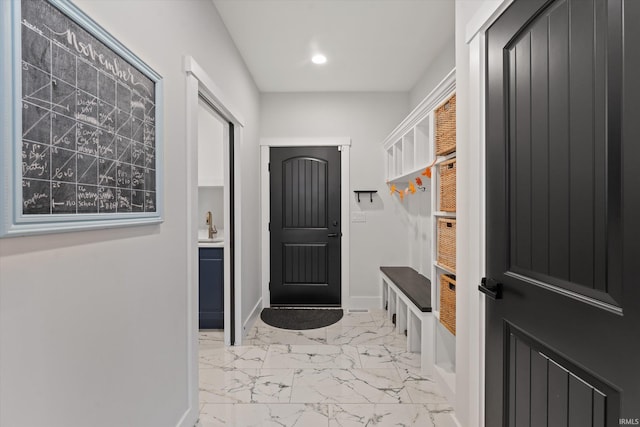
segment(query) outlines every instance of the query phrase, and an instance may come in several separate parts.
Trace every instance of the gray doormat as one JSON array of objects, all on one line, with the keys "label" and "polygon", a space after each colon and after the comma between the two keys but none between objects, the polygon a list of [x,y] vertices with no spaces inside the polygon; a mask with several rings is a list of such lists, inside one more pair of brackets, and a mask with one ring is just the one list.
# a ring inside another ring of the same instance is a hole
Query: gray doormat
[{"label": "gray doormat", "polygon": [[333,324],[339,321],[343,316],[343,309],[300,309],[278,308],[265,308],[261,313],[261,319],[267,324],[277,328],[293,330],[302,330],[322,328]]}]

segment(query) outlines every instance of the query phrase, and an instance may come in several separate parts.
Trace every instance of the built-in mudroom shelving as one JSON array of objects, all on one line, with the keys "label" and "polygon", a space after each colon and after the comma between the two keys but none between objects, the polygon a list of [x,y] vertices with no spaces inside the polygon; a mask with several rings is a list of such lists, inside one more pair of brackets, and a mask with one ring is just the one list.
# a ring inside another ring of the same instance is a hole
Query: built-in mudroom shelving
[{"label": "built-in mudroom shelving", "polygon": [[433,227],[432,251],[434,258],[432,265],[432,296],[435,306],[434,314],[438,320],[435,324],[435,377],[450,397],[455,396],[456,350],[455,328],[456,320],[456,204],[456,171],[457,167],[456,152],[456,96],[454,92],[434,110],[435,134],[435,153],[437,158],[432,178],[432,205],[435,210],[432,221]]},{"label": "built-in mudroom shelving", "polygon": [[433,131],[433,115],[429,112],[424,112],[414,117],[410,116],[411,120],[402,127],[403,132],[396,135],[392,134],[393,139],[385,141],[384,145],[387,155],[387,181],[392,182],[402,182],[421,172],[432,163],[432,159],[433,139],[432,135]]},{"label": "built-in mudroom shelving", "polygon": [[431,361],[433,366],[423,367],[423,371],[433,373],[433,377],[441,386],[450,401],[455,402],[456,348],[455,326],[456,312],[456,231],[456,123],[455,70],[452,70],[433,90],[400,124],[383,142],[386,159],[386,178],[390,187],[405,204],[412,195],[404,189],[425,189],[427,197],[419,202],[427,204],[427,225],[423,231],[428,237],[426,247],[417,249],[429,258],[419,273],[431,280],[431,302],[434,321],[423,325],[431,324],[434,330],[421,336],[431,338],[431,343],[421,343],[421,351],[429,351],[430,355],[421,359]]}]

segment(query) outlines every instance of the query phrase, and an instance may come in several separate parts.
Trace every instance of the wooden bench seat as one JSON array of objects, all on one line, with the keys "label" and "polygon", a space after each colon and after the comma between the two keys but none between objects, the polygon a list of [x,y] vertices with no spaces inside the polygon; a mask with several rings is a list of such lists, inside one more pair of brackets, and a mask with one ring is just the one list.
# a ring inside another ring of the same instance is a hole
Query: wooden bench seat
[{"label": "wooden bench seat", "polygon": [[432,373],[435,359],[434,342],[433,338],[435,325],[431,301],[431,281],[410,267],[384,267],[380,267],[381,275],[381,282],[382,308],[387,310],[387,317],[395,320],[396,334],[407,334],[407,351],[421,353],[421,372],[428,374]]}]

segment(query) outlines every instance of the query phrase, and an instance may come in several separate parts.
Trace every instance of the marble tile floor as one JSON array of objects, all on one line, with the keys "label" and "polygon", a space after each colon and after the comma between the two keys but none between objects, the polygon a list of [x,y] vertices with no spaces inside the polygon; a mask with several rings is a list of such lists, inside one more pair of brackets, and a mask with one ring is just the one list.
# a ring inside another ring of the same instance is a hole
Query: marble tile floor
[{"label": "marble tile floor", "polygon": [[336,324],[325,328],[303,331],[290,331],[274,328],[258,320],[242,346],[224,347],[221,331],[201,331],[199,356],[200,364],[200,427],[229,426],[298,426],[307,427],[392,426],[457,427],[452,418],[452,410],[435,382],[420,373],[420,354],[406,352],[406,336],[398,334],[383,310],[371,310],[366,313],[348,313]]}]

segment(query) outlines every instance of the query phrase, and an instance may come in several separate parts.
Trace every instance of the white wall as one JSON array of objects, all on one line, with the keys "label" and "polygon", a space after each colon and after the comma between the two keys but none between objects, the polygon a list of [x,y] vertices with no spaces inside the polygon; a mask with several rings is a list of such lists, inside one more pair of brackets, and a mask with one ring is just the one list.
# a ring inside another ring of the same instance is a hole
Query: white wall
[{"label": "white wall", "polygon": [[[409,261],[407,232],[409,218],[406,210],[395,197],[390,197],[385,180],[384,152],[381,145],[384,138],[397,126],[407,113],[408,97],[406,93],[269,93],[261,95],[261,137],[352,137],[351,155],[351,212],[365,212],[367,223],[351,223],[351,268],[350,293],[352,306],[370,304],[377,307],[379,303],[379,265],[406,265]],[[357,189],[375,189],[379,191],[372,204],[365,194],[358,205],[352,192]]]},{"label": "white wall", "polygon": [[[431,272],[429,261],[431,257],[431,248],[432,232],[430,222],[430,191],[410,196],[405,203],[409,214],[408,236],[410,261],[409,265],[430,279],[435,283],[434,278],[430,278]],[[434,57],[425,71],[409,92],[409,110],[413,110],[442,80],[455,66],[455,37],[451,37],[444,45],[438,55]],[[425,185],[429,190],[430,186],[425,179]]]},{"label": "white wall", "polygon": [[214,224],[217,229],[225,229],[224,216],[224,200],[223,196],[224,191],[224,187],[198,187],[198,228],[201,229],[207,228],[206,221],[206,216],[208,211],[212,212]]},{"label": "white wall", "polygon": [[[0,240],[0,425],[8,427],[35,426],[154,427],[175,426],[189,408],[187,389],[187,267],[185,115],[185,74],[183,70],[183,55],[192,54],[242,114],[246,122],[243,145],[238,151],[242,164],[243,231],[244,290],[243,309],[254,306],[259,297],[258,247],[253,241],[258,229],[258,132],[259,94],[210,0],[191,0],[156,2],[140,0],[75,0],[78,5],[165,78],[165,221],[163,225]],[[193,425],[198,410],[197,402],[185,423]]]},{"label": "white wall", "polygon": [[455,66],[456,61],[455,50],[455,38],[451,37],[442,48],[440,52],[431,62],[420,79],[414,85],[409,94],[410,110],[416,107],[433,89]]},{"label": "white wall", "polygon": [[198,186],[207,186],[222,185],[224,182],[224,148],[229,140],[229,126],[211,106],[200,97],[198,104],[198,116],[197,120],[198,126]]},{"label": "white wall", "polygon": [[435,282],[431,277],[431,244],[433,232],[431,228],[431,190],[429,180],[425,178],[422,183],[427,190],[423,192],[418,190],[415,195],[408,195],[405,199],[404,204],[408,213],[408,239],[407,243],[409,248],[409,265],[423,275]]}]

